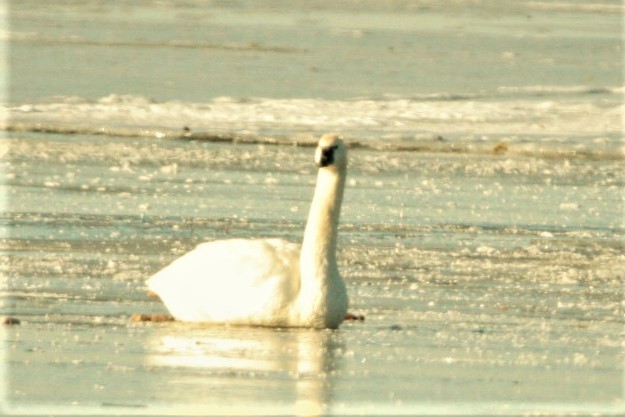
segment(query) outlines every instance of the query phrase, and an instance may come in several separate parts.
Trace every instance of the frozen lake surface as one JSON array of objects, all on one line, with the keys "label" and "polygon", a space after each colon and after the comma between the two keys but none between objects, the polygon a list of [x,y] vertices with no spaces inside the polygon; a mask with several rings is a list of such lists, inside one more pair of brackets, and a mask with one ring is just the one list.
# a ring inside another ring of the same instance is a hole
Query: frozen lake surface
[{"label": "frozen lake surface", "polygon": [[364,322],[345,323],[339,331],[319,331],[209,327],[176,323],[130,323],[132,313],[166,313],[160,301],[147,297],[144,279],[201,241],[233,237],[276,236],[299,242],[315,179],[311,148],[176,141],[30,134],[7,141],[5,192],[12,206],[3,216],[7,284],[1,310],[22,320],[21,326],[5,327],[6,399],[18,410],[34,408],[73,413],[86,407],[89,412],[188,413],[293,412],[300,409],[342,414],[346,412],[486,412],[577,409],[608,410],[621,405],[623,316],[622,279],[623,246],[620,213],[621,161],[556,160],[353,150],[340,234],[339,264],[348,286],[352,311],[367,316]]},{"label": "frozen lake surface", "polygon": [[[0,411],[10,414],[140,414],[144,415],[327,414],[431,414],[476,415],[538,413],[624,414],[624,278],[622,13],[621,1],[509,1],[279,2],[162,1],[151,4],[25,0],[11,4],[10,27],[2,32],[10,51],[10,95],[2,106],[1,191],[5,203],[0,221],[3,284],[0,288],[0,316],[18,318],[22,324],[0,326],[3,343]],[[134,323],[129,320],[134,313],[167,313],[161,302],[146,295],[145,279],[202,241],[235,237],[278,237],[300,242],[316,176],[310,144],[329,130],[342,134],[352,147],[339,236],[339,266],[347,284],[352,312],[366,316],[365,322],[345,322],[338,331],[216,327],[175,323]]]}]

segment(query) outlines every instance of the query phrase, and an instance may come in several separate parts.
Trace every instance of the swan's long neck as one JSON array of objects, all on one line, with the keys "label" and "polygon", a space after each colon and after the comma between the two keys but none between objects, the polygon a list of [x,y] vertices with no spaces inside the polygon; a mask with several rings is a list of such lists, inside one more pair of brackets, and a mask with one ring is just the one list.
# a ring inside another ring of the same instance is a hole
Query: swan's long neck
[{"label": "swan's long neck", "polygon": [[331,168],[321,168],[318,174],[317,183],[305,230],[300,259],[302,286],[327,286],[329,280],[339,279],[336,258],[337,233],[345,180],[345,167],[333,167]]}]

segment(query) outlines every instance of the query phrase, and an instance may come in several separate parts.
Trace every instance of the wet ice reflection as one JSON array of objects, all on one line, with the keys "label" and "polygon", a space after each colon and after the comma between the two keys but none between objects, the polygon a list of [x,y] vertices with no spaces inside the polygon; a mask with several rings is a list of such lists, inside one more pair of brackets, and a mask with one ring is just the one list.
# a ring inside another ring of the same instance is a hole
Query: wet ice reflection
[{"label": "wet ice reflection", "polygon": [[159,368],[174,368],[177,376],[173,382],[177,387],[186,386],[202,390],[198,397],[208,407],[220,407],[233,401],[242,404],[280,404],[297,415],[312,415],[326,412],[331,407],[333,384],[333,379],[338,367],[337,352],[341,351],[340,332],[296,329],[282,330],[263,328],[224,328],[178,325],[165,327],[153,335],[146,359],[147,366]]}]

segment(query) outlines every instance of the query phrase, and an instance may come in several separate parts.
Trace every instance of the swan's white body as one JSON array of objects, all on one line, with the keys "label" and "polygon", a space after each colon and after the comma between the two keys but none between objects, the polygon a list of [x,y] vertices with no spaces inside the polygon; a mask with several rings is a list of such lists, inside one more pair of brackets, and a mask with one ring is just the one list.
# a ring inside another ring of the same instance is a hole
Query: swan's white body
[{"label": "swan's white body", "polygon": [[334,135],[326,135],[321,138],[315,154],[316,163],[320,166],[316,188],[307,223],[301,250],[299,245],[280,239],[237,239],[216,241],[201,244],[147,280],[149,288],[159,296],[175,319],[182,321],[283,327],[337,328],[344,319],[347,312],[348,300],[345,285],[339,273],[336,261],[336,245],[338,224],[346,172],[346,151],[344,143]]}]

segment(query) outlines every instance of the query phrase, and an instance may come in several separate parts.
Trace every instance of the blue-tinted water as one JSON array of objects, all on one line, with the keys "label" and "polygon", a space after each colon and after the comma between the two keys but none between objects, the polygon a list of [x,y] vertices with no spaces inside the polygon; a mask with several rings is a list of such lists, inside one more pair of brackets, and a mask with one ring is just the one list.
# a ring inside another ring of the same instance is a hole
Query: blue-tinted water
[{"label": "blue-tinted water", "polygon": [[[621,413],[623,404],[623,186],[621,32],[622,5],[618,2],[397,2],[390,4],[246,2],[229,3],[169,2],[148,5],[25,1],[11,5],[10,26],[5,33],[11,52],[11,97],[4,109],[2,251],[4,277],[0,314],[20,318],[21,326],[2,326],[4,412],[56,414],[392,414]],[[200,242],[219,238],[271,236],[300,241],[315,178],[311,147],[306,147],[325,131],[339,131],[351,144],[348,180],[341,221],[339,260],[354,312],[367,316],[364,322],[346,323],[336,332],[196,326],[179,323],[130,323],[132,313],[166,313],[163,304],[147,296],[143,280]]]}]

